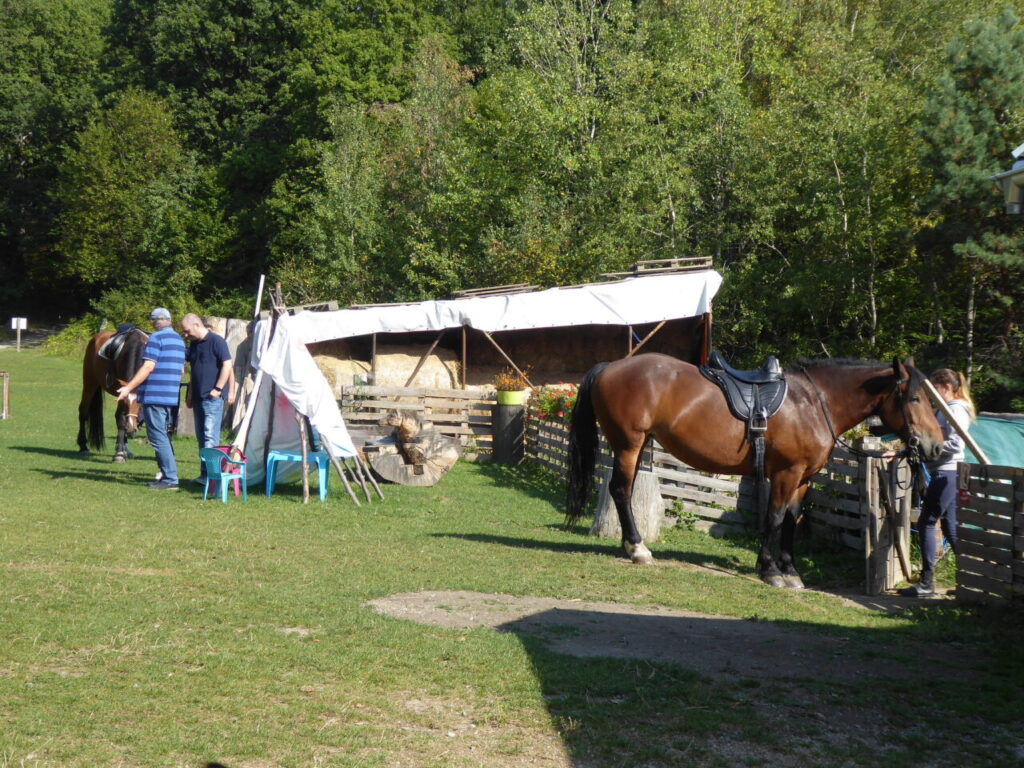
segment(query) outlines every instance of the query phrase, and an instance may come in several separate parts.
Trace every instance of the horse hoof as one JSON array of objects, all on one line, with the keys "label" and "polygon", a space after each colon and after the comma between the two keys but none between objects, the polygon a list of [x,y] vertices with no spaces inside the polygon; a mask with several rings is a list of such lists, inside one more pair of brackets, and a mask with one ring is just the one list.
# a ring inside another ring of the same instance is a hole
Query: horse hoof
[{"label": "horse hoof", "polygon": [[788,574],[783,576],[784,585],[786,588],[798,590],[804,589],[804,584],[799,576],[795,574]]},{"label": "horse hoof", "polygon": [[126,460],[124,456],[119,454],[120,455],[115,455],[112,460],[115,463],[125,463]]},{"label": "horse hoof", "polygon": [[640,564],[644,565],[653,564],[654,560],[653,556],[649,549],[642,543],[635,545],[624,543],[624,547],[631,560],[635,564]]},{"label": "horse hoof", "polygon": [[770,586],[778,588],[786,588],[787,584],[783,576],[778,573],[767,575],[762,575],[761,578],[763,582]]},{"label": "horse hoof", "polygon": [[79,455],[82,456],[86,456],[91,455],[91,451],[87,449],[80,449],[79,451]]}]

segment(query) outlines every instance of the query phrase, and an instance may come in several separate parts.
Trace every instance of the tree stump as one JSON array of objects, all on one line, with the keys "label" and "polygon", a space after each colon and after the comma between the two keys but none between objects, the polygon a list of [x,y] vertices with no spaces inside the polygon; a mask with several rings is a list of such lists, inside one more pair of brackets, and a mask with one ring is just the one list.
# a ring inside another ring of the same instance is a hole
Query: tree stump
[{"label": "tree stump", "polygon": [[411,415],[394,412],[381,419],[381,425],[390,425],[395,427],[390,439],[378,441],[364,449],[370,467],[381,478],[392,483],[415,486],[431,486],[436,484],[450,469],[462,454],[462,448],[457,439],[438,433],[432,423]]},{"label": "tree stump", "polygon": [[[637,529],[646,544],[658,540],[665,520],[664,504],[656,476],[651,471],[639,471],[635,478],[632,499],[632,509]],[[622,534],[617,511],[609,492],[611,469],[606,469],[599,493],[594,522],[590,533],[600,537],[621,539]]]}]

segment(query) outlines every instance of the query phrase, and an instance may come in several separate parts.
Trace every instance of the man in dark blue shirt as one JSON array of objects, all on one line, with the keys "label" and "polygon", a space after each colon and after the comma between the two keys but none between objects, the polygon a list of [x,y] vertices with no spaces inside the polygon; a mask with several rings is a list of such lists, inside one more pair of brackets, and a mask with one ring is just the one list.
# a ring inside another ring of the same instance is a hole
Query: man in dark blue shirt
[{"label": "man in dark blue shirt", "polygon": [[[183,333],[191,341],[186,356],[191,368],[191,380],[185,404],[193,409],[198,449],[220,445],[221,425],[225,401],[232,403],[234,394],[230,385],[232,369],[230,351],[224,338],[209,330],[198,315],[190,313],[182,318]],[[197,483],[205,483],[205,467],[201,465],[201,476],[195,479]]]},{"label": "man in dark blue shirt", "polygon": [[125,400],[137,387],[147,430],[147,438],[155,453],[155,457],[161,474],[149,487],[158,490],[176,490],[178,486],[177,468],[168,432],[174,408],[178,407],[179,388],[185,361],[185,349],[184,342],[171,326],[171,315],[167,309],[158,306],[151,313],[150,318],[154,328],[143,353],[143,362],[137,373],[129,382],[118,389],[118,401]]}]

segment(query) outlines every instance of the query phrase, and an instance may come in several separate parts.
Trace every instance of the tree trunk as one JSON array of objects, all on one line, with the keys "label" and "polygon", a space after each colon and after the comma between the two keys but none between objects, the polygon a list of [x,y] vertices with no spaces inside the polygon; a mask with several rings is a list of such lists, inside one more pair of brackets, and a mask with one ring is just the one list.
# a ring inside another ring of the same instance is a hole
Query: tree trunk
[{"label": "tree trunk", "polygon": [[[632,499],[633,516],[638,530],[644,541],[648,543],[658,540],[665,520],[664,505],[656,476],[651,471],[639,471],[635,478]],[[610,469],[607,469],[599,493],[594,523],[589,533],[600,537],[621,539],[621,529],[616,508],[609,492]]]}]

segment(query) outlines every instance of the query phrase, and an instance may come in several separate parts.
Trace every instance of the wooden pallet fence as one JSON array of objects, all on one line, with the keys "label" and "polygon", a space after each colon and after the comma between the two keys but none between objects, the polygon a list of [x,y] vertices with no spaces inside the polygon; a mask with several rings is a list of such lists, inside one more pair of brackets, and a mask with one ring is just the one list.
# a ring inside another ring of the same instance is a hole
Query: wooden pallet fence
[{"label": "wooden pallet fence", "polygon": [[869,463],[860,460],[844,447],[836,446],[828,463],[813,478],[802,508],[813,530],[853,549],[865,549],[865,533],[868,516],[867,500],[862,497],[869,475]]},{"label": "wooden pallet fence", "polygon": [[460,439],[461,444],[474,452],[490,454],[492,444],[492,407],[496,402],[492,393],[477,390],[431,389],[355,385],[342,387],[339,402],[345,420],[354,431],[380,432],[379,421],[390,410],[411,411],[432,422],[440,433]]},{"label": "wooden pallet fence", "polygon": [[957,598],[969,602],[1003,604],[1009,602],[1024,603],[1024,469],[1010,467],[961,464],[961,471],[968,477],[966,502],[960,503],[958,511]]}]

